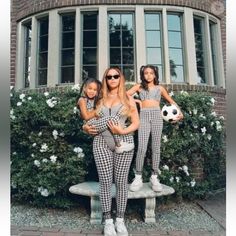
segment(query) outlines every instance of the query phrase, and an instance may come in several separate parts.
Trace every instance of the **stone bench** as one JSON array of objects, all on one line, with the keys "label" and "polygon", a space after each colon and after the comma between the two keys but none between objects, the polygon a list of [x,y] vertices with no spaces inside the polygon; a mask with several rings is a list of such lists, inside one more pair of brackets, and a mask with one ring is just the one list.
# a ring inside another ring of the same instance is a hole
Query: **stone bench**
[{"label": "stone bench", "polygon": [[[164,189],[160,192],[154,192],[151,188],[151,184],[149,183],[144,183],[142,188],[138,191],[134,192],[129,191],[128,194],[128,199],[136,199],[145,198],[145,210],[144,219],[146,223],[154,223],[156,222],[155,217],[156,197],[173,194],[175,191],[173,188],[162,184],[163,188]],[[102,219],[102,215],[100,202],[99,195],[99,183],[97,182],[84,182],[70,187],[69,190],[71,193],[79,195],[88,196],[91,198],[91,208],[90,223],[93,224],[100,224]],[[112,196],[114,199],[116,194],[115,186],[113,183],[112,188]]]}]

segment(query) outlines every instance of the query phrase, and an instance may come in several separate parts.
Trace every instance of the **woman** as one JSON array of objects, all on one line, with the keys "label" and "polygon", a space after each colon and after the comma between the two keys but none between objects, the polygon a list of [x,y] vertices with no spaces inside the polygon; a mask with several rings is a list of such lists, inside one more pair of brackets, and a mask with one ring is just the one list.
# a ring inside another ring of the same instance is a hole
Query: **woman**
[{"label": "woman", "polygon": [[[100,135],[102,131],[101,127],[84,125],[84,130],[90,134],[96,135],[93,142],[93,152],[98,173],[100,186],[100,198],[103,215],[105,221],[104,232],[104,236],[126,236],[128,233],[124,221],[124,216],[127,202],[128,192],[128,175],[133,155],[134,150],[121,153],[115,153],[115,142],[111,139],[108,145],[104,140],[104,135]],[[117,115],[119,116],[119,122],[115,123],[112,121],[108,121],[107,126],[112,133],[120,135],[125,143],[126,142],[132,144],[134,143],[133,136],[133,132],[139,128],[139,117],[135,102],[132,98],[126,95],[125,82],[124,76],[119,69],[115,67],[111,67],[105,71],[102,82],[102,96],[97,105],[97,114],[104,117],[106,116]],[[116,188],[116,201],[117,205],[116,218],[115,226],[112,221],[111,212],[112,199],[111,190],[113,179],[113,174]],[[129,124],[127,127],[125,122],[129,119]]]}]

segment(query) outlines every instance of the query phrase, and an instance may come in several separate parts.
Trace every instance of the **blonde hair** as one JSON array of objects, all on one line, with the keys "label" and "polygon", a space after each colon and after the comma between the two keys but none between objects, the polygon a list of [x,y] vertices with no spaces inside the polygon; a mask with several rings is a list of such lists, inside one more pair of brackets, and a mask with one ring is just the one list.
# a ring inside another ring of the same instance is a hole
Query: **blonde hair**
[{"label": "blonde hair", "polygon": [[104,105],[104,101],[107,99],[109,91],[109,88],[107,84],[107,80],[106,77],[109,71],[113,69],[114,70],[118,72],[120,76],[120,81],[118,89],[118,95],[122,104],[123,104],[122,114],[125,115],[130,116],[131,108],[130,102],[128,97],[126,93],[125,82],[125,78],[123,74],[118,67],[111,67],[107,69],[106,69],[103,76],[102,83],[101,94],[101,98],[98,103],[96,111],[98,115],[100,111],[102,106]]}]

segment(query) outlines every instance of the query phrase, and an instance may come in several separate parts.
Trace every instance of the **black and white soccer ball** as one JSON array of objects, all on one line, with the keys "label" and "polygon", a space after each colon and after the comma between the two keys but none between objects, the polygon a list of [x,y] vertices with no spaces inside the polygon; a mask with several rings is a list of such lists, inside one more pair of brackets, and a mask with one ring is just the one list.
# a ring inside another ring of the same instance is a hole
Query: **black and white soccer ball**
[{"label": "black and white soccer ball", "polygon": [[168,122],[171,122],[177,118],[180,113],[180,112],[176,105],[172,104],[170,105],[164,105],[162,108],[161,113],[164,120]]}]

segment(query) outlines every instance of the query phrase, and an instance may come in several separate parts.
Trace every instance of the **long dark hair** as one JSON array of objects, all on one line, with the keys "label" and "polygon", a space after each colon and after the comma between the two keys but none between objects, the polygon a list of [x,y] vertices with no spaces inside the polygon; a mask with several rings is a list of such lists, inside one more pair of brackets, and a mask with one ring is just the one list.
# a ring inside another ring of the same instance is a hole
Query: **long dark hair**
[{"label": "long dark hair", "polygon": [[157,66],[149,65],[147,65],[143,66],[145,65],[141,66],[140,71],[141,86],[144,90],[148,90],[148,84],[146,80],[145,79],[144,74],[144,70],[148,68],[152,69],[154,72],[155,76],[154,80],[154,84],[157,85],[159,84],[159,73],[158,68]]},{"label": "long dark hair", "polygon": [[92,83],[96,83],[97,85],[97,94],[94,99],[94,110],[95,108],[97,103],[100,98],[101,93],[100,93],[102,85],[101,81],[98,80],[94,78],[88,78],[84,80],[82,84],[80,89],[79,94],[77,97],[76,102],[78,102],[78,100],[82,97],[86,97],[86,95],[84,93],[84,89],[88,84]]}]

